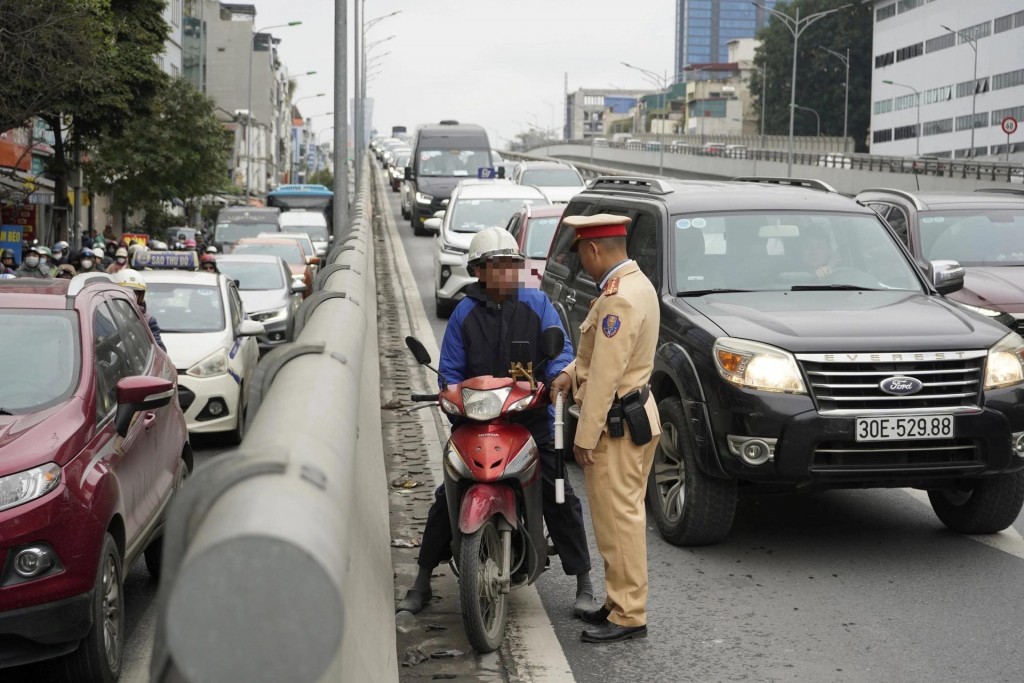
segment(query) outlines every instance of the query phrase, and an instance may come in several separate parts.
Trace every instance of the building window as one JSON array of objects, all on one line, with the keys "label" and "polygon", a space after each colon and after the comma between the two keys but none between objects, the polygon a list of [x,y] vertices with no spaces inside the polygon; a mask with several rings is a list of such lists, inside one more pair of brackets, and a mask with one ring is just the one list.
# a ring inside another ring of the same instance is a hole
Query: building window
[{"label": "building window", "polygon": [[893,130],[893,140],[900,140],[914,138],[918,137],[918,128],[916,124],[906,126],[898,127]]},{"label": "building window", "polygon": [[876,22],[880,22],[896,15],[896,3],[879,8],[876,12]]},{"label": "building window", "polygon": [[928,90],[923,93],[923,104],[929,104],[947,101],[953,99],[953,86],[950,85]]},{"label": "building window", "polygon": [[893,52],[889,52],[884,54],[876,56],[875,59],[875,68],[881,68],[895,63],[895,57]]},{"label": "building window", "polygon": [[923,43],[918,43],[902,48],[896,51],[896,61],[899,62],[907,60],[924,54]]},{"label": "building window", "polygon": [[171,77],[178,78],[181,74],[180,69],[177,65],[173,63],[169,65],[170,73]]},{"label": "building window", "polygon": [[893,137],[893,133],[892,129],[887,129],[883,130],[878,130],[873,132],[873,142],[876,143],[888,142],[892,141]]},{"label": "building window", "polygon": [[985,145],[980,147],[975,147],[973,151],[969,148],[958,149],[954,151],[954,158],[962,158],[984,156],[988,155],[988,149]]},{"label": "building window", "polygon": [[956,44],[956,33],[949,32],[935,38],[927,40],[925,43],[926,52],[931,53],[940,50],[952,47]]},{"label": "building window", "polygon": [[968,81],[957,84],[957,97],[962,97],[971,96],[974,94],[982,94],[988,92],[989,88],[989,84],[987,76],[974,81]]},{"label": "building window", "polygon": [[[999,156],[1007,154],[1007,145],[1003,145],[993,145],[990,149],[990,153],[994,156]],[[1010,145],[1010,152],[1015,153],[1024,151],[1024,143],[1018,142]]]},{"label": "building window", "polygon": [[992,76],[991,89],[996,90],[1024,85],[1024,68],[1018,70],[999,74]]},{"label": "building window", "polygon": [[894,110],[899,111],[905,109],[916,107],[918,103],[918,99],[916,94],[910,94],[897,97],[894,100]]},{"label": "building window", "polygon": [[171,24],[176,27],[181,27],[182,11],[182,0],[170,0],[171,14]]},{"label": "building window", "polygon": [[876,101],[874,104],[874,114],[877,115],[890,112],[893,110],[893,102],[891,98],[884,100]]},{"label": "building window", "polygon": [[[970,115],[956,117],[956,130],[961,130],[970,129],[972,116]],[[989,115],[988,111],[983,113],[974,114],[974,127],[979,128],[987,126],[989,119]]]},{"label": "building window", "polygon": [[898,5],[898,9],[899,13],[903,13],[921,6],[924,5],[927,0],[899,0]]},{"label": "building window", "polygon": [[959,32],[960,44],[968,43],[972,40],[977,40],[991,35],[991,22],[985,22],[963,29]]},{"label": "building window", "polygon": [[1024,106],[1019,106],[991,112],[991,121],[992,125],[1000,125],[1003,119],[1010,116],[1018,121],[1024,120]]},{"label": "building window", "polygon": [[925,136],[949,133],[953,131],[953,118],[945,119],[927,122],[922,125],[922,135]]}]

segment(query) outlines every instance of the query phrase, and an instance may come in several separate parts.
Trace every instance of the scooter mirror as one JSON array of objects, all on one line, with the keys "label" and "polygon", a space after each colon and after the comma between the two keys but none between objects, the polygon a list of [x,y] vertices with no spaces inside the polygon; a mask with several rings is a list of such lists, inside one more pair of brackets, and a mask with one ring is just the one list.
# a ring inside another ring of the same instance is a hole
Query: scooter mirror
[{"label": "scooter mirror", "polygon": [[431,356],[422,343],[416,338],[408,335],[405,339],[406,345],[413,354],[418,363],[422,365],[428,365],[431,361]]},{"label": "scooter mirror", "polygon": [[547,359],[553,359],[558,357],[562,352],[565,340],[564,333],[560,327],[552,326],[543,330],[541,338],[542,352]]}]

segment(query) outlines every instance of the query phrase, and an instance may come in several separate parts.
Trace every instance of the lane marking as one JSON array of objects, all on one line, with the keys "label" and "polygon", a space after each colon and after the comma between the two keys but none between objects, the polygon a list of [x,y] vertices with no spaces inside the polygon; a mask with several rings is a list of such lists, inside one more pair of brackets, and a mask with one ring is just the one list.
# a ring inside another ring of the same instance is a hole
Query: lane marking
[{"label": "lane marking", "polygon": [[[963,536],[977,542],[1020,558],[1024,560],[1024,537],[1011,525],[1005,530],[996,534],[982,535],[970,535],[964,534]],[[911,497],[926,505],[931,506],[927,493],[917,489],[904,489]]]},{"label": "lane marking", "polygon": [[[511,592],[509,602],[511,610],[507,624],[505,644],[502,649],[508,656],[506,662],[510,669],[509,673],[517,683],[558,683],[574,681],[570,666],[535,586],[531,585]],[[439,349],[420,297],[418,287],[397,229],[393,213],[379,173],[374,169],[378,195],[387,201],[383,218],[393,257],[413,334],[423,343],[435,361],[439,358]],[[441,423],[440,410],[419,410],[421,421],[434,423],[433,430],[425,429],[427,441],[423,446],[431,452],[440,454],[447,439],[447,427]],[[429,458],[437,486],[442,481],[440,457]],[[434,380],[434,374],[423,370],[423,374]]]}]

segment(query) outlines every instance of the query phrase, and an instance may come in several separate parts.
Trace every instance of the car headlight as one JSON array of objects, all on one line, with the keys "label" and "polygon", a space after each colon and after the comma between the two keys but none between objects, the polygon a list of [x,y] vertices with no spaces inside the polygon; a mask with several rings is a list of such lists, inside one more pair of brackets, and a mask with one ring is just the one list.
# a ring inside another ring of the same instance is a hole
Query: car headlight
[{"label": "car headlight", "polygon": [[221,348],[197,363],[187,370],[186,374],[193,377],[203,378],[216,376],[225,374],[228,370],[228,353],[226,349]]},{"label": "car headlight", "polygon": [[288,307],[284,307],[282,308],[265,312],[252,314],[248,317],[256,322],[265,323],[271,323],[283,321],[287,319]]},{"label": "car headlight", "polygon": [[986,363],[985,382],[985,389],[1004,387],[1024,382],[1024,338],[1015,333],[1010,333],[989,350]]},{"label": "car headlight", "polygon": [[51,491],[59,484],[61,477],[61,468],[54,463],[47,463],[35,468],[0,478],[0,511],[8,509],[31,501],[42,496]]},{"label": "car headlight", "polygon": [[796,394],[806,394],[806,389],[794,356],[788,352],[768,345],[741,339],[723,338],[716,341],[714,348],[714,360],[720,375],[728,381],[739,386],[757,390]]},{"label": "car headlight", "polygon": [[1002,312],[997,310],[981,307],[973,306],[965,304],[959,304],[964,308],[973,312],[989,317],[997,317],[1003,314]]},{"label": "car headlight", "polygon": [[433,196],[420,192],[416,192],[415,198],[418,203],[429,204],[433,201]]},{"label": "car headlight", "polygon": [[465,416],[473,420],[484,421],[494,419],[500,415],[504,403],[511,391],[511,386],[506,388],[482,391],[467,389],[462,390],[463,407]]}]

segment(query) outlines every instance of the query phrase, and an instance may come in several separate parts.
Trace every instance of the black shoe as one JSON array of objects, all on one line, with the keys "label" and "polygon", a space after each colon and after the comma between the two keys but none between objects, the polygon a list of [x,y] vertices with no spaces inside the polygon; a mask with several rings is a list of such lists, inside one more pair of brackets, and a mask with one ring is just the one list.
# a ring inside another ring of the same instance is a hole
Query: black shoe
[{"label": "black shoe", "polygon": [[396,612],[407,611],[413,614],[418,614],[430,600],[432,596],[432,590],[428,588],[425,592],[414,589],[410,589],[403,600],[397,605]]},{"label": "black shoe", "polygon": [[595,625],[600,625],[605,624],[610,613],[610,611],[603,605],[596,609],[573,609],[573,616],[582,620],[587,623]]},{"label": "black shoe", "polygon": [[609,621],[605,621],[602,625],[582,631],[581,638],[582,642],[595,643],[610,643],[619,642],[631,639],[642,638],[647,638],[647,629],[646,625],[635,627],[628,627],[620,626]]}]

